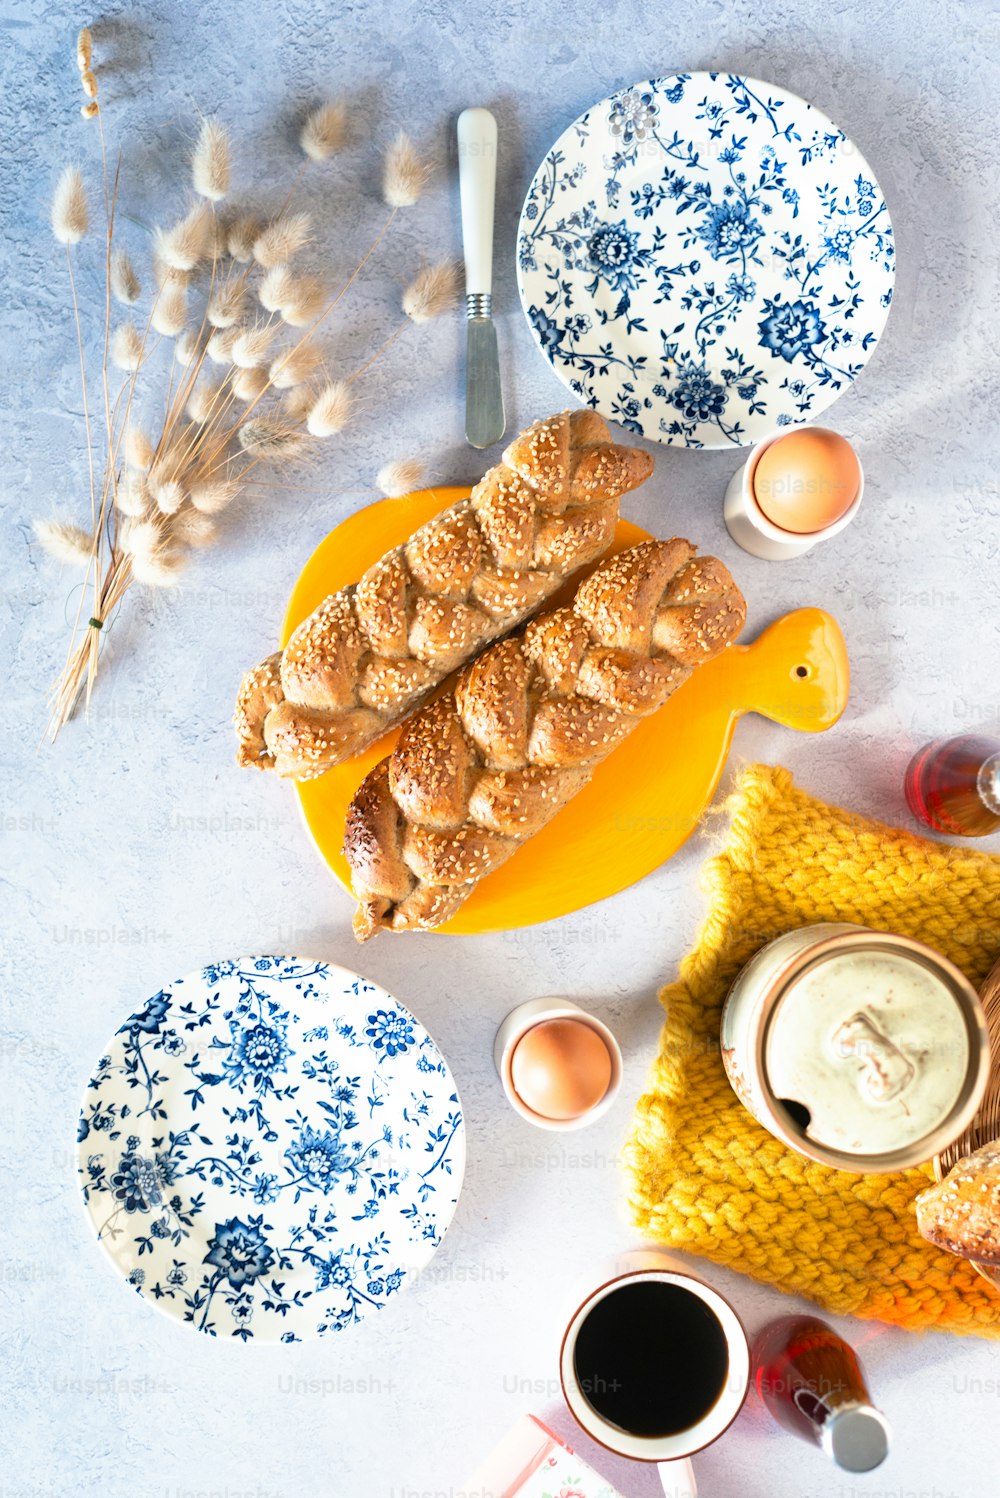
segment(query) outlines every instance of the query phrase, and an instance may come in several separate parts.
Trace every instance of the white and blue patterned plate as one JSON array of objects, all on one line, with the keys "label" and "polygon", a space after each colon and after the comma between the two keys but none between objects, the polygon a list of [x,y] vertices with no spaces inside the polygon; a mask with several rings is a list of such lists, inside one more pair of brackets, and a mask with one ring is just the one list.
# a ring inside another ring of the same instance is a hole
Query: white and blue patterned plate
[{"label": "white and blue patterned plate", "polygon": [[667,444],[715,448],[754,443],[780,426],[812,420],[852,383],[867,362],[887,320],[894,280],[893,234],[883,195],[865,158],[825,115],[786,90],[732,74],[700,72],[639,83],[592,107],[563,133],[533,177],[518,230],[518,279],[522,302],[538,345],[564,383],[585,403],[634,432]]},{"label": "white and blue patterned plate", "polygon": [[206,1334],[261,1342],[296,1341],[342,1330],[385,1306],[420,1273],[440,1244],[456,1208],[465,1162],[464,1124],[453,1076],[432,1039],[410,1013],[384,991],[340,967],[287,957],[255,957],[214,964],[159,991],[119,1029],[89,1082],[79,1120],[78,1169],[87,1212],[101,1242],[128,1284],[166,1313]]}]

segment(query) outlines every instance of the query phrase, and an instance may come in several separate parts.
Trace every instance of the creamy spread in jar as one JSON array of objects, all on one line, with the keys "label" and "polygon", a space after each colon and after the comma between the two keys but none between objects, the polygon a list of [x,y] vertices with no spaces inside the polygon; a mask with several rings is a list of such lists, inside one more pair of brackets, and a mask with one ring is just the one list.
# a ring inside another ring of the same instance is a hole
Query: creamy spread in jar
[{"label": "creamy spread in jar", "polygon": [[766,945],[737,976],[722,1015],[722,1055],[731,1084],[746,1107],[772,1133],[809,1158],[849,1171],[892,1171],[921,1163],[948,1146],[967,1127],[981,1103],[989,1068],[988,1036],[982,1009],[974,989],[954,965],[928,947],[909,938],[842,923],[826,923],[786,933]]}]

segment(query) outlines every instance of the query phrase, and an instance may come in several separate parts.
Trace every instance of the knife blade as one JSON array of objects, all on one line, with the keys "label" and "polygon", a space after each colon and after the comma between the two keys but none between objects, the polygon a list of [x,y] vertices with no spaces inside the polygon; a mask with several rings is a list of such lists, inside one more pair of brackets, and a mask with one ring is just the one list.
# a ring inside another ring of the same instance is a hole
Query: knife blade
[{"label": "knife blade", "polygon": [[462,111],[457,123],[461,206],[466,286],[467,348],[466,397],[466,437],[471,446],[481,450],[500,440],[506,427],[496,333],[492,317],[492,261],[497,137],[496,119],[487,109],[475,107]]}]

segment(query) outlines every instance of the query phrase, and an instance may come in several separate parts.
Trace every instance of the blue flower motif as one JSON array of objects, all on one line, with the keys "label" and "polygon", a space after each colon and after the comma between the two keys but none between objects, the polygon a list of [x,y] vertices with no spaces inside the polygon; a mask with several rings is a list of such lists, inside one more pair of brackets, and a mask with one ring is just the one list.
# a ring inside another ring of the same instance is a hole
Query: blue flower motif
[{"label": "blue flower motif", "polygon": [[531,323],[544,350],[558,349],[562,341],[565,331],[541,309],[535,306],[530,306],[528,315]]},{"label": "blue flower motif", "polygon": [[140,1290],[145,1281],[145,1270],[139,1267],[135,1267],[127,1274],[127,1283],[135,1288],[137,1291]]},{"label": "blue flower motif", "polygon": [[368,1027],[365,1032],[372,1040],[375,1050],[383,1050],[387,1056],[394,1057],[398,1054],[403,1054],[414,1042],[414,1032],[409,1017],[397,1012],[388,1012],[381,1009],[368,1016]]},{"label": "blue flower motif", "polygon": [[253,1194],[255,1202],[261,1205],[270,1205],[278,1199],[279,1192],[276,1186],[277,1176],[272,1173],[261,1173],[256,1176],[253,1189]]},{"label": "blue flower motif", "polygon": [[310,1184],[328,1194],[340,1175],[351,1169],[351,1153],[341,1142],[339,1134],[326,1130],[321,1132],[306,1125],[298,1138],[285,1152],[285,1157],[291,1162],[294,1172]]},{"label": "blue flower motif", "polygon": [[164,1035],[161,1044],[164,1051],[167,1055],[174,1056],[181,1054],[186,1049],[186,1044],[183,1038],[173,1030],[169,1030]]},{"label": "blue flower motif", "polygon": [[261,1230],[259,1219],[245,1222],[235,1216],[222,1223],[218,1223],[203,1262],[213,1265],[224,1274],[233,1288],[238,1289],[253,1282],[270,1269],[274,1261],[274,1255]]},{"label": "blue flower motif", "polygon": [[376,1278],[369,1281],[367,1285],[368,1293],[372,1295],[379,1295],[383,1294],[385,1289],[384,1282],[380,1279]]},{"label": "blue flower motif", "polygon": [[77,1133],[77,1143],[83,1142],[88,1137],[90,1130],[90,1125],[82,1112],[78,1120]]},{"label": "blue flower motif", "polygon": [[726,291],[739,302],[752,300],[756,293],[756,282],[746,274],[733,273],[729,277],[726,284]]},{"label": "blue flower motif", "polygon": [[157,1218],[151,1225],[151,1235],[159,1239],[164,1239],[171,1236],[171,1228],[168,1220],[164,1218]]},{"label": "blue flower motif", "polygon": [[728,397],[725,387],[712,380],[706,366],[688,366],[682,372],[680,378],[671,395],[671,403],[679,409],[687,420],[701,422],[711,421],[721,415],[727,403]]},{"label": "blue flower motif", "polygon": [[825,236],[823,242],[830,256],[843,263],[850,263],[854,241],[854,236],[848,228],[842,227],[831,235]]},{"label": "blue flower motif", "polygon": [[620,139],[626,147],[635,142],[644,141],[655,131],[658,109],[650,92],[646,91],[629,90],[614,102],[609,114],[608,127],[611,135]]},{"label": "blue flower motif", "polygon": [[387,1292],[393,1292],[399,1289],[405,1272],[397,1269],[388,1274],[385,1281]]},{"label": "blue flower motif", "polygon": [[776,357],[782,357],[789,363],[798,355],[824,339],[826,330],[815,303],[800,300],[784,304],[776,299],[765,299],[764,305],[768,315],[758,324],[761,342]]},{"label": "blue flower motif", "polygon": [[180,1286],[186,1283],[187,1276],[183,1267],[175,1262],[175,1265],[168,1273],[166,1277],[168,1284],[175,1286]]},{"label": "blue flower motif", "polygon": [[579,337],[590,331],[591,327],[591,320],[584,314],[580,313],[568,318],[565,324],[566,330],[574,337]]},{"label": "blue flower motif", "polygon": [[727,200],[709,207],[699,226],[698,233],[715,259],[732,260],[750,250],[763,233],[761,225],[751,216],[745,202]]},{"label": "blue flower motif", "polygon": [[123,1205],[127,1213],[146,1212],[155,1206],[159,1206],[162,1200],[162,1193],[153,1161],[135,1154],[127,1153],[121,1157],[117,1169],[110,1179],[113,1197]]},{"label": "blue flower motif", "polygon": [[792,417],[788,413],[782,412],[776,417],[776,425],[781,426],[792,425]]},{"label": "blue flower motif", "polygon": [[230,1022],[231,1048],[222,1065],[231,1082],[236,1083],[246,1076],[252,1077],[255,1086],[259,1088],[270,1082],[275,1073],[287,1071],[286,1061],[292,1053],[285,1039],[286,1029],[259,1021],[243,1029],[237,1020]]},{"label": "blue flower motif", "polygon": [[353,1280],[353,1274],[349,1266],[343,1262],[343,1251],[335,1255],[331,1254],[326,1260],[317,1260],[317,1287],[322,1290],[332,1286],[343,1287],[351,1284]]},{"label": "blue flower motif", "polygon": [[676,84],[671,88],[665,91],[664,96],[667,102],[671,104],[676,104],[682,101],[684,89],[684,84],[682,80]]},{"label": "blue flower motif", "polygon": [[149,1000],[144,1009],[132,1017],[128,1024],[130,1029],[147,1033],[154,1033],[158,1031],[170,1007],[171,995],[164,991],[160,991]]},{"label": "blue flower motif", "polygon": [[604,279],[615,289],[634,288],[636,284],[635,273],[636,269],[648,263],[649,253],[639,248],[639,233],[628,229],[623,219],[616,223],[600,224],[587,241],[586,250],[589,261],[600,277]]}]

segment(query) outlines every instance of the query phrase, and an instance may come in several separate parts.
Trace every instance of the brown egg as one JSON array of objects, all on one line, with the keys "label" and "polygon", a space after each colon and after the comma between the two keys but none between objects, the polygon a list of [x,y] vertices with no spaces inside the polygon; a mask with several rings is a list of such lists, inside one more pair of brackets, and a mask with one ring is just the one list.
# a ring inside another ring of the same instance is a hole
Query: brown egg
[{"label": "brown egg", "polygon": [[851,444],[839,434],[828,429],[815,427],[787,433],[766,447],[757,462],[753,476],[754,497],[763,515],[775,525],[789,532],[803,534],[824,530],[842,517],[855,501],[861,484],[860,464]]},{"label": "brown egg", "polygon": [[585,1022],[567,1018],[546,1020],[529,1029],[515,1046],[511,1059],[511,1079],[514,1090],[526,1107],[544,1117],[555,1120],[567,1120],[579,1117],[600,1102],[607,1092],[612,1073],[611,1056],[601,1035]]}]

